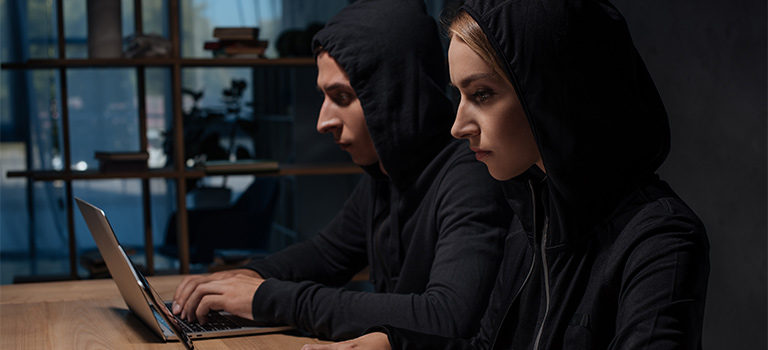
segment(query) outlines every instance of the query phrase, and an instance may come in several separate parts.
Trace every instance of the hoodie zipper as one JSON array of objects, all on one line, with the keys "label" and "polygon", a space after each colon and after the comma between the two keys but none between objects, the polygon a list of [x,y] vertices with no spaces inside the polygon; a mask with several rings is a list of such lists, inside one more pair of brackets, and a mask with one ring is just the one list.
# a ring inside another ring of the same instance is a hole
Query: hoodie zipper
[{"label": "hoodie zipper", "polygon": [[[499,327],[503,326],[506,320],[509,315],[509,311],[529,281],[535,267],[535,255],[534,255],[527,275],[525,279],[516,293],[514,297],[508,305]],[[499,335],[501,332],[500,328],[499,331],[495,334],[491,347],[493,349],[495,349],[495,344],[497,343]]]},{"label": "hoodie zipper", "polygon": [[542,319],[541,325],[536,338],[535,344],[533,349],[536,350],[539,348],[541,337],[544,329],[548,314],[550,306],[550,284],[548,266],[546,251],[546,245],[548,233],[548,218],[545,218],[544,228],[544,232],[542,238],[541,246],[542,260],[542,265],[544,277],[545,291],[546,304],[545,305],[545,313]]},{"label": "hoodie zipper", "polygon": [[[529,281],[531,277],[535,267],[536,255],[535,257],[535,253],[532,258],[531,265],[525,279],[514,295],[514,297],[508,305],[506,309],[503,317],[499,327],[502,327],[505,323],[506,320],[509,315],[509,311],[514,304]],[[535,202],[536,200],[536,196],[532,181],[528,180],[528,184],[531,191],[533,204],[534,232],[534,236],[537,231],[536,222],[536,215],[537,215]],[[494,335],[494,339],[491,343],[491,349],[495,349],[501,329]]]},{"label": "hoodie zipper", "polygon": [[[533,350],[538,350],[545,325],[548,316],[550,305],[550,285],[548,265],[546,250],[548,234],[549,218],[545,213],[544,222],[544,226],[542,232],[542,237],[540,242],[541,248],[542,264],[545,292],[545,312],[538,332],[536,338],[534,345]],[[531,189],[533,199],[534,221],[534,228],[537,221],[536,199],[537,200],[532,181],[529,181],[529,185]]]}]

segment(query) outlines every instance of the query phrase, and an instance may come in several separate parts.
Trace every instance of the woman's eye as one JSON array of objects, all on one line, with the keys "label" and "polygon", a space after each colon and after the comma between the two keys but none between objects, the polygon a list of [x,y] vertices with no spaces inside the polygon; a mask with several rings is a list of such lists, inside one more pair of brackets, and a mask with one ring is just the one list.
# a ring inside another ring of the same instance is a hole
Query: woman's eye
[{"label": "woman's eye", "polygon": [[472,96],[475,101],[480,103],[487,102],[494,94],[494,92],[490,90],[477,90]]}]

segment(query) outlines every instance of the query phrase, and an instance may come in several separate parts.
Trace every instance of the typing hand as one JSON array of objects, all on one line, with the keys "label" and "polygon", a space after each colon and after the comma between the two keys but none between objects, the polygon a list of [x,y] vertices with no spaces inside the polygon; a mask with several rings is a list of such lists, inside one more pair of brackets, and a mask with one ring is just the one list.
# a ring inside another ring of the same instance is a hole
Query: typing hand
[{"label": "typing hand", "polygon": [[173,298],[172,312],[189,321],[197,320],[202,324],[207,323],[207,315],[210,310],[223,310],[244,318],[253,319],[252,312],[252,304],[253,296],[260,285],[264,280],[258,273],[247,269],[236,269],[238,270],[223,271],[208,275],[198,275],[185,277],[177,288]]},{"label": "typing hand", "polygon": [[338,343],[328,344],[307,344],[303,346],[301,350],[342,350],[357,349],[380,350],[392,350],[386,334],[379,332],[373,332],[354,339]]}]

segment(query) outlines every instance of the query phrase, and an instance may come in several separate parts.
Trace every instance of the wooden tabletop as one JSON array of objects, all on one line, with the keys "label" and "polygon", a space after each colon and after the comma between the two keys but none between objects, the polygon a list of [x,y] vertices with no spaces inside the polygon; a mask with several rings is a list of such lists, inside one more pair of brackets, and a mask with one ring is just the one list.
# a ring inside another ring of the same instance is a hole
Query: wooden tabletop
[{"label": "wooden tabletop", "polygon": [[[0,286],[0,349],[185,349],[180,342],[164,342],[128,310],[114,282],[110,279],[7,285]],[[306,343],[325,343],[316,339],[289,333],[272,334],[200,340],[194,340],[195,349],[299,349]],[[157,276],[147,278],[162,298],[170,299],[182,276]]]}]

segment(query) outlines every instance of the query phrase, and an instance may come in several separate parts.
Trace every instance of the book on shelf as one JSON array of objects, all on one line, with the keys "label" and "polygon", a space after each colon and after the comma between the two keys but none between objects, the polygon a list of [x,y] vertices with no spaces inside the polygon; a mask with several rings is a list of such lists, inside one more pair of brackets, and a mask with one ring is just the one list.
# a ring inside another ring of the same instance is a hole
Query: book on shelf
[{"label": "book on shelf", "polygon": [[238,45],[230,45],[232,46],[227,46],[223,48],[223,52],[228,55],[245,54],[259,54],[263,55],[266,51],[266,47],[254,47]]},{"label": "book on shelf", "polygon": [[212,51],[213,57],[221,58],[223,57],[234,58],[263,58],[268,44],[268,40],[259,40],[259,27],[215,27],[212,35],[219,40],[209,41],[205,41],[203,45],[204,50]]},{"label": "book on shelf", "polygon": [[219,40],[217,41],[205,41],[203,49],[212,51],[222,49],[228,47],[234,47],[257,48],[266,48],[268,45],[268,40]]},{"label": "book on shelf", "polygon": [[204,49],[212,52],[214,57],[237,57],[258,58],[262,58],[266,51],[269,42],[265,40],[254,40],[232,41],[226,40],[228,41],[206,41],[204,44]]},{"label": "book on shelf", "polygon": [[258,27],[215,27],[213,33],[213,37],[223,40],[254,40],[258,39],[260,31]]},{"label": "book on shelf", "polygon": [[231,162],[233,161],[223,160],[207,161],[199,163],[195,166],[198,169],[213,174],[244,174],[260,172],[279,171],[279,164],[276,160],[262,159],[244,159]]},{"label": "book on shelf", "polygon": [[148,162],[149,156],[148,152],[113,152],[95,151],[95,158],[99,160],[99,168],[101,172],[127,172],[144,171],[148,170]]},{"label": "book on shelf", "polygon": [[149,159],[149,155],[148,152],[115,152],[95,151],[95,158],[101,160],[111,160],[124,161],[143,160],[145,161]]}]

